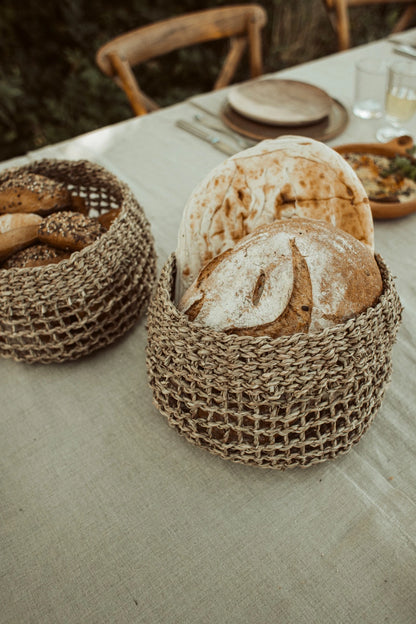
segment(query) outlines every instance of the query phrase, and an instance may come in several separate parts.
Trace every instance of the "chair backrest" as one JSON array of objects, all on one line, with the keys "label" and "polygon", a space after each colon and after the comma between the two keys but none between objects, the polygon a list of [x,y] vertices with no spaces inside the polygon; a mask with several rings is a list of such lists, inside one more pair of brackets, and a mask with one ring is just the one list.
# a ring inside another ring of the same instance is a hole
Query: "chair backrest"
[{"label": "chair backrest", "polygon": [[339,50],[345,50],[349,48],[351,44],[350,28],[349,7],[354,7],[367,5],[384,4],[407,4],[407,6],[391,32],[399,32],[408,27],[413,17],[416,13],[416,0],[323,0],[324,5],[328,13],[338,38],[338,46]]},{"label": "chair backrest", "polygon": [[229,38],[231,43],[230,48],[213,89],[219,89],[229,84],[233,77],[246,47],[249,49],[250,73],[253,78],[263,74],[261,31],[267,21],[267,15],[262,6],[255,4],[231,6],[194,12],[160,21],[128,32],[111,40],[99,49],[96,55],[96,63],[105,74],[113,78],[125,92],[136,115],[142,115],[159,107],[140,89],[132,68],[139,64],[181,48],[218,39]]}]

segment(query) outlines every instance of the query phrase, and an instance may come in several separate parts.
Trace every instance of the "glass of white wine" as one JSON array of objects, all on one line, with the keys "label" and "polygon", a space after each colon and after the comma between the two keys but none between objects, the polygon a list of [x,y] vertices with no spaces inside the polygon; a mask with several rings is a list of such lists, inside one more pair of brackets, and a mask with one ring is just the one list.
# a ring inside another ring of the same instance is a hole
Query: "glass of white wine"
[{"label": "glass of white wine", "polygon": [[396,61],[389,68],[387,85],[385,103],[385,117],[389,124],[388,126],[380,128],[376,134],[377,139],[382,142],[387,142],[403,135],[409,134],[409,131],[401,125],[410,120],[416,111],[416,61]]}]

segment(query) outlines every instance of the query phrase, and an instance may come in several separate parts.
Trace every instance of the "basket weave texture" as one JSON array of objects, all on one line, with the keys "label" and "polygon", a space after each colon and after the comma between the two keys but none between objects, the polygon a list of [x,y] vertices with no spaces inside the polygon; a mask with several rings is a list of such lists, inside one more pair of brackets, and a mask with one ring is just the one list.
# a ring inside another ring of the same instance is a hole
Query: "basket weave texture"
[{"label": "basket weave texture", "polygon": [[0,184],[19,173],[28,172],[40,174],[64,183],[73,194],[83,197],[91,214],[101,214],[112,208],[121,208],[120,213],[107,232],[92,244],[57,264],[31,268],[0,269],[0,355],[20,361],[50,363],[76,359],[111,343],[126,332],[137,321],[149,299],[156,280],[156,260],[153,239],[146,216],[129,188],[104,168],[88,161],[74,161],[43,159],[27,165],[6,170],[0,173]]},{"label": "basket weave texture", "polygon": [[350,450],[368,428],[381,404],[385,389],[391,375],[391,352],[401,320],[402,307],[390,272],[379,255],[377,259],[383,278],[384,290],[376,305],[355,318],[315,334],[299,334],[277,338],[228,335],[189,321],[186,316],[178,311],[174,303],[175,259],[173,254],[164,267],[148,311],[147,370],[155,405],[173,427],[190,442],[226,459],[245,464],[282,470],[296,466],[306,467],[335,457]]}]

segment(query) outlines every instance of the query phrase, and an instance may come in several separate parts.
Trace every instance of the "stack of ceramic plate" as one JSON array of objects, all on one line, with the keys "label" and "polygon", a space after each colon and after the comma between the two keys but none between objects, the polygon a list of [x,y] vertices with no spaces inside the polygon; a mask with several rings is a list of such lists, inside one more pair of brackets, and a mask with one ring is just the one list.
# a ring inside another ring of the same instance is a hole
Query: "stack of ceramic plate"
[{"label": "stack of ceramic plate", "polygon": [[303,135],[317,140],[326,141],[335,137],[344,130],[348,120],[348,113],[342,104],[328,95],[325,91],[311,84],[293,80],[263,78],[240,84],[230,90],[226,104],[222,111],[222,120],[233,130],[255,140],[261,140],[289,134]]}]

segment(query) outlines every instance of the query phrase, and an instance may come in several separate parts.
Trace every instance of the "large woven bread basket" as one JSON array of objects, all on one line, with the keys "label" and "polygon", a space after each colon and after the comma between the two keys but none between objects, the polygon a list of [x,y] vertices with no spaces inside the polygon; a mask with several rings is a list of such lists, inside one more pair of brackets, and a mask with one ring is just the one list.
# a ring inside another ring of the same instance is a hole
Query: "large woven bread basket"
[{"label": "large woven bread basket", "polygon": [[214,331],[188,319],[174,306],[175,258],[173,254],[164,267],[148,312],[147,370],[155,405],[175,429],[192,443],[226,459],[250,465],[279,469],[297,466],[306,467],[346,452],[359,440],[372,421],[381,403],[385,389],[391,375],[391,352],[401,320],[402,307],[389,271],[381,258],[377,259],[383,278],[384,290],[377,304],[354,319],[316,334],[299,334],[277,338],[236,336]]},{"label": "large woven bread basket", "polygon": [[57,264],[33,268],[0,269],[0,355],[20,361],[48,363],[76,359],[111,343],[127,331],[137,321],[149,299],[156,279],[156,262],[153,238],[144,212],[127,186],[102,167],[87,161],[72,161],[43,159],[22,167],[9,169],[0,173],[0,184],[22,172],[32,172],[63,182],[73,194],[83,197],[91,215],[101,214],[112,208],[121,208],[120,213],[107,232],[92,244]]}]

